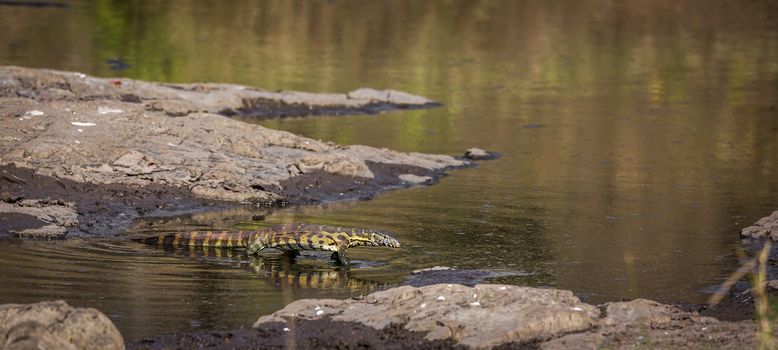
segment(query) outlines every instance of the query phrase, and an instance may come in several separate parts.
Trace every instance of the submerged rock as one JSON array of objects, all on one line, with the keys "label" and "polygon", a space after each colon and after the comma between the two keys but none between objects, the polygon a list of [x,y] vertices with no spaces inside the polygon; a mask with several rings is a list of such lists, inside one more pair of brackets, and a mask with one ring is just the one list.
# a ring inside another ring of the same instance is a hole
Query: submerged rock
[{"label": "submerged rock", "polygon": [[34,304],[10,304],[0,305],[0,348],[7,349],[124,349],[124,342],[120,333],[108,318],[101,312],[91,308],[73,308],[63,301],[48,301]]}]

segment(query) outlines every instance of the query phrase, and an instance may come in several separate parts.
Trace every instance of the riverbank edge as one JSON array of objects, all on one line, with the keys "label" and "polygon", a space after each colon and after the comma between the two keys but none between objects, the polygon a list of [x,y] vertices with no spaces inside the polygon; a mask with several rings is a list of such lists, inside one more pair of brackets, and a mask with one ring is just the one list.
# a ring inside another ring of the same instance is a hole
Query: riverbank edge
[{"label": "riverbank edge", "polygon": [[[63,238],[67,235],[115,235],[120,233],[136,218],[146,216],[165,216],[205,211],[239,205],[267,206],[273,207],[370,198],[386,190],[434,184],[451,169],[473,166],[473,162],[462,157],[402,152],[357,145],[344,146],[312,139],[228,118],[216,112],[266,105],[265,112],[276,110],[281,116],[286,108],[305,108],[315,115],[317,109],[350,108],[357,110],[377,104],[402,108],[424,108],[440,105],[426,98],[399,91],[362,88],[343,94],[310,93],[291,91],[267,91],[246,86],[207,83],[187,84],[155,83],[123,78],[96,78],[81,73],[7,66],[0,66],[0,234],[49,239]],[[48,213],[65,208],[77,216],[77,220],[58,221]]]}]

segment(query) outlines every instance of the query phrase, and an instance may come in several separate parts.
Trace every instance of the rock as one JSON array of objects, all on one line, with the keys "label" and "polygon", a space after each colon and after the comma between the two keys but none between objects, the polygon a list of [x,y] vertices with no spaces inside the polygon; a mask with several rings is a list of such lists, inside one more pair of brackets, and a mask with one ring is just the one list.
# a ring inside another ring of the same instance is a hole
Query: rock
[{"label": "rock", "polygon": [[91,308],[73,308],[63,301],[47,301],[34,304],[21,305],[17,304],[8,304],[0,305],[0,348],[9,349],[124,349],[124,342],[120,333],[108,318],[100,312]]},{"label": "rock", "polygon": [[754,238],[764,238],[768,237],[774,240],[774,241],[778,241],[778,211],[774,211],[771,215],[760,219],[753,225],[742,229],[741,234],[743,236]]},{"label": "rock", "polygon": [[471,148],[467,150],[466,151],[464,155],[464,156],[469,159],[474,160],[481,160],[492,159],[496,156],[495,155],[482,149],[478,148]]},{"label": "rock", "polygon": [[[347,178],[338,183],[375,183],[377,176],[370,170],[373,163],[412,168],[418,176],[427,176],[415,170],[427,171],[432,175],[453,167],[465,166],[470,162],[445,155],[407,153],[356,145],[345,147],[227,118],[214,112],[243,107],[247,101],[255,99],[314,106],[363,106],[379,98],[388,103],[428,103],[427,99],[395,91],[356,90],[351,98],[345,94],[315,94],[299,92],[270,92],[231,84],[158,84],[128,79],[112,80],[92,77],[77,73],[0,66],[0,75],[7,83],[0,90],[0,115],[24,116],[27,111],[41,111],[28,119],[10,118],[0,125],[0,166],[8,165],[35,170],[40,174],[81,183],[142,186],[159,184],[186,189],[203,198],[245,202],[278,198],[284,183],[295,177],[317,172]],[[52,87],[67,88],[70,94],[59,94],[54,99],[43,99],[37,94],[19,98],[18,91],[28,89],[33,92]],[[395,181],[383,188],[399,185],[401,181],[393,174]],[[351,191],[353,186],[345,185],[336,192]],[[96,124],[85,128],[81,125],[86,122]],[[418,182],[423,178],[406,178]],[[125,102],[127,96],[133,96],[130,102]]]},{"label": "rock", "polygon": [[412,174],[402,174],[398,176],[401,181],[413,184],[420,184],[430,182],[434,179],[430,176],[420,176]]},{"label": "rock", "polygon": [[453,284],[440,284],[417,288],[405,286],[371,294],[364,301],[346,300],[298,300],[271,315],[263,316],[255,323],[255,327],[267,322],[284,322],[291,318],[316,319],[329,316],[334,321],[358,322],[380,330],[392,323],[403,324],[406,330],[424,332],[428,340],[452,339],[462,345],[478,348],[486,348],[509,342],[525,342],[556,337],[567,333],[583,331],[597,325],[599,313],[596,307],[581,302],[569,291],[500,285],[478,285],[471,287]]}]

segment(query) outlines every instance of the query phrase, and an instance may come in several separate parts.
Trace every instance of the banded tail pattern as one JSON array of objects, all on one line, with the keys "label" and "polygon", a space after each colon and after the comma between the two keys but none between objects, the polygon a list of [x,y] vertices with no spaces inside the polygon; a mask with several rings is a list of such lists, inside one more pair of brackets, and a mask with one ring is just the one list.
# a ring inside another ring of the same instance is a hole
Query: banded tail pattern
[{"label": "banded tail pattern", "polygon": [[226,248],[239,248],[246,247],[258,238],[261,232],[255,231],[194,231],[190,232],[183,232],[151,237],[138,240],[148,245],[157,245],[169,247],[172,246],[180,246]]}]

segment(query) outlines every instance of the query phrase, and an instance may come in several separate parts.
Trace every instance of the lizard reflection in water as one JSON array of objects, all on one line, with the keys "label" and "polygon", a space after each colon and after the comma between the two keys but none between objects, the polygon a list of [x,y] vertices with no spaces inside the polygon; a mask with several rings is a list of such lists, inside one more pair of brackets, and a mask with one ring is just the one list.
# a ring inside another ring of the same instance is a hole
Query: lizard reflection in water
[{"label": "lizard reflection in water", "polygon": [[366,229],[295,223],[270,226],[263,229],[252,231],[199,231],[175,233],[135,240],[153,245],[172,246],[184,246],[212,248],[245,248],[249,255],[254,255],[266,248],[274,248],[293,255],[298,254],[301,250],[324,251],[332,251],[332,258],[347,267],[350,263],[347,253],[349,247],[366,246],[400,247],[400,243],[386,232],[376,230]]}]

